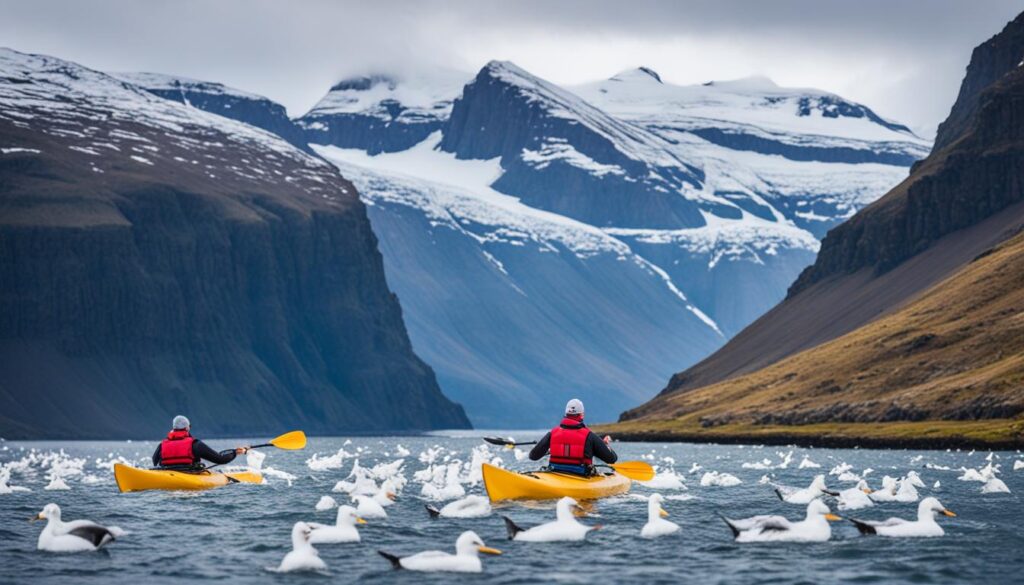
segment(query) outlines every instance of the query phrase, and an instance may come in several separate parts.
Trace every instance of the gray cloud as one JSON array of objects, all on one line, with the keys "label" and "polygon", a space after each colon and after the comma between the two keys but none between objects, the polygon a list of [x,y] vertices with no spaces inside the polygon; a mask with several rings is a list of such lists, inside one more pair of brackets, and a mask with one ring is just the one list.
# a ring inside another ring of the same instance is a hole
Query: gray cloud
[{"label": "gray cloud", "polygon": [[110,71],[147,70],[219,81],[279,100],[294,114],[302,114],[341,76],[377,70],[404,72],[442,66],[472,72],[491,58],[510,59],[539,75],[560,83],[577,83],[609,76],[622,69],[642,64],[655,67],[668,82],[692,83],[757,74],[767,75],[783,85],[813,87],[840,93],[929,134],[948,112],[973,47],[999,31],[1021,8],[1018,1],[868,0],[850,3],[790,0],[735,2],[711,1],[640,1],[484,2],[478,1],[360,2],[237,0],[180,0],[176,2],[44,0],[19,2],[1,1],[0,44],[24,51],[47,53]]}]

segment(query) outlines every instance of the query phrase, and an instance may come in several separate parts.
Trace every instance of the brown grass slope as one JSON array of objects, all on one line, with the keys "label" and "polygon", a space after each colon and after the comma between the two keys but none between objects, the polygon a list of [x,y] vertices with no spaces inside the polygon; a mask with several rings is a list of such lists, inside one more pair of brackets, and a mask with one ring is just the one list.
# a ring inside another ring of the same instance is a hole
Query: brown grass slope
[{"label": "brown grass slope", "polygon": [[995,443],[1009,445],[1024,443],[1024,319],[1024,234],[1019,234],[985,254],[902,309],[828,343],[790,357],[762,370],[696,390],[656,398],[647,416],[614,426],[615,431],[636,437],[647,435],[704,440],[748,438],[753,440],[779,438],[800,442],[800,436],[816,436],[823,444],[843,438],[861,439],[865,442],[898,443],[909,438],[932,439],[939,443]]}]

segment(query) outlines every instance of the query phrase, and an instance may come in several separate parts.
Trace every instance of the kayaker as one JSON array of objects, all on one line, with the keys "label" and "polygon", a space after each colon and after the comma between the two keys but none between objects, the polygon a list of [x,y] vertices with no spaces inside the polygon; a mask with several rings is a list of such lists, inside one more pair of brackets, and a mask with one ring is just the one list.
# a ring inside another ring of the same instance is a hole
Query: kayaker
[{"label": "kayaker", "polygon": [[218,464],[226,464],[234,460],[237,455],[245,453],[249,447],[240,447],[219,452],[214,450],[190,434],[190,422],[188,418],[182,415],[176,415],[172,422],[172,429],[157,448],[153,455],[152,459],[154,467],[171,467],[175,468],[198,467],[203,460]]},{"label": "kayaker", "polygon": [[601,438],[587,427],[583,421],[584,415],[584,406],[581,400],[573,398],[566,405],[564,417],[559,425],[546,434],[533,448],[529,454],[530,459],[536,461],[550,454],[549,467],[554,470],[589,476],[593,471],[592,467],[594,456],[608,464],[616,463],[618,456],[609,446],[611,439],[609,435]]}]

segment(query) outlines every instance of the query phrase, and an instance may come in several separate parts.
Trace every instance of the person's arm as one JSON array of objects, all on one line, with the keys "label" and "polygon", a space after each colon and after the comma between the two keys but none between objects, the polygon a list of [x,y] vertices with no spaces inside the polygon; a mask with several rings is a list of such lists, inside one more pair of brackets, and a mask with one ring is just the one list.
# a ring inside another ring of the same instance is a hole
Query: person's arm
[{"label": "person's arm", "polygon": [[154,467],[159,467],[161,462],[161,444],[158,444],[153,454],[152,458],[152,462]]},{"label": "person's arm", "polygon": [[551,432],[548,432],[531,450],[529,454],[530,460],[535,461],[539,460],[546,456],[550,447]]},{"label": "person's arm", "polygon": [[193,454],[202,459],[209,461],[215,464],[224,464],[232,462],[235,458],[237,454],[235,449],[218,452],[212,449],[200,440],[193,441]]},{"label": "person's arm", "polygon": [[593,456],[609,464],[612,464],[616,462],[618,458],[617,454],[595,433],[592,431],[588,437],[588,444],[592,450]]}]

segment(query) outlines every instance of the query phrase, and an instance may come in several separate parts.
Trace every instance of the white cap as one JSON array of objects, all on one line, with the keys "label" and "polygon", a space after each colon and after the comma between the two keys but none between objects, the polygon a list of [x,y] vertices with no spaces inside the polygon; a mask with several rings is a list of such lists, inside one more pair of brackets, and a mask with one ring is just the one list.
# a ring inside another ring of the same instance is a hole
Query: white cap
[{"label": "white cap", "polygon": [[182,415],[178,415],[174,417],[172,424],[172,430],[182,430],[186,429],[190,427],[190,422],[188,418]]},{"label": "white cap", "polygon": [[579,399],[573,398],[567,402],[565,409],[565,415],[584,415],[584,407],[583,403]]}]

